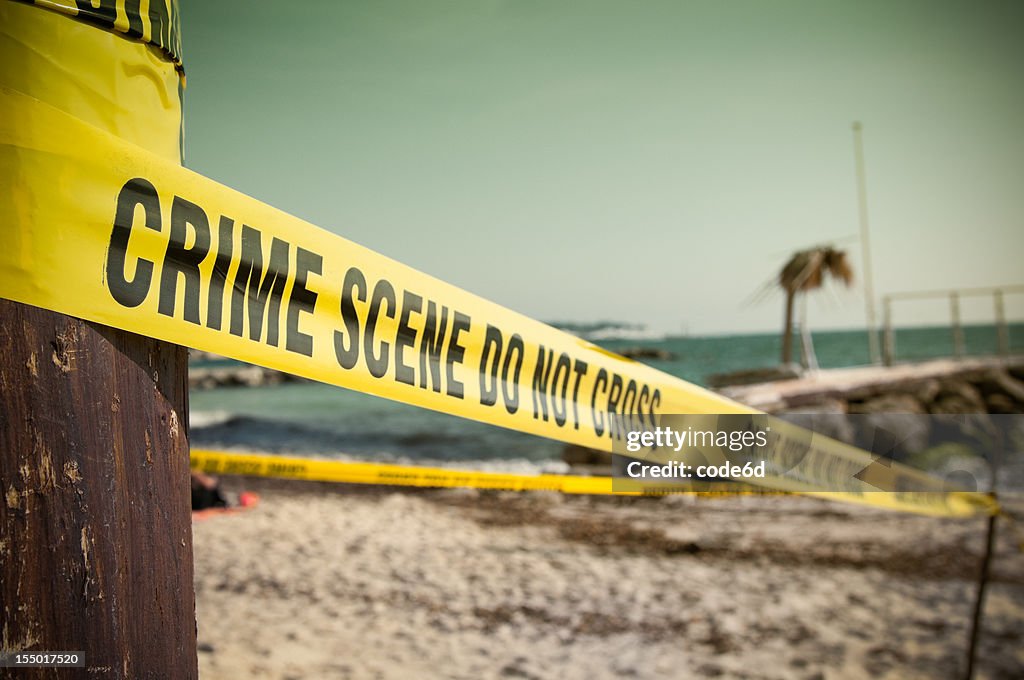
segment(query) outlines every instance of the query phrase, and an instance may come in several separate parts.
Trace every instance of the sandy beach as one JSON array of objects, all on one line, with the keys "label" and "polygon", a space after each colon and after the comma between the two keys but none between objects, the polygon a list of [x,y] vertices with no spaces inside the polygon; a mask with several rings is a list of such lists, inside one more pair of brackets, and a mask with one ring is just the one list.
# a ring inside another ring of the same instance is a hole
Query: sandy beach
[{"label": "sandy beach", "polygon": [[[632,499],[460,491],[413,491],[226,477],[228,489],[256,489],[262,498],[257,508],[195,521],[194,538],[200,672],[203,678],[687,678],[959,678],[962,673],[984,529],[983,520],[939,520],[797,497],[768,497]],[[982,678],[1024,678],[1024,555],[1017,546],[1021,536],[1003,523],[986,606],[978,676]]]}]

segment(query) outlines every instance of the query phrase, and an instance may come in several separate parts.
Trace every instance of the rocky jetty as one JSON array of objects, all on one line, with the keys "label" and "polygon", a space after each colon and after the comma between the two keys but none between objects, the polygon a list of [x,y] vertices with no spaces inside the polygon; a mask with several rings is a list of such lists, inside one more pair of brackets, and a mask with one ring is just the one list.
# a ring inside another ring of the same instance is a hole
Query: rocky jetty
[{"label": "rocky jetty", "polygon": [[707,375],[706,382],[709,387],[714,388],[729,386],[750,385],[776,381],[798,379],[802,374],[802,370],[797,366],[791,364],[784,366],[750,369]]},{"label": "rocky jetty", "polygon": [[798,378],[759,384],[725,387],[718,390],[725,396],[769,413],[808,412],[944,414],[1003,414],[1024,413],[1024,357],[1010,358],[984,358],[965,360],[942,360],[888,367],[868,367],[822,371]]},{"label": "rocky jetty", "polygon": [[[738,375],[744,383],[748,377],[761,374],[765,381],[751,384],[735,384],[718,390],[723,395],[768,413],[798,422],[802,413],[814,418],[813,430],[833,438],[863,447],[871,446],[863,429],[881,428],[898,433],[903,451],[919,451],[936,443],[937,436],[929,419],[913,417],[931,415],[974,416],[963,429],[992,429],[988,415],[1024,413],[1024,357],[959,360],[943,360],[887,367],[879,366],[830,370],[784,379],[773,373],[751,371]],[[563,451],[563,460],[579,472],[607,473],[611,462],[611,453],[568,444]]]},{"label": "rocky jetty", "polygon": [[302,381],[306,379],[298,376],[268,368],[239,362],[219,363],[212,365],[202,365],[209,362],[225,362],[225,358],[211,353],[192,350],[190,354],[189,385],[191,389],[209,389],[219,387],[255,387]]},{"label": "rocky jetty", "polygon": [[666,349],[641,346],[632,346],[618,350],[617,353],[625,358],[638,359],[672,360],[677,357],[671,352]]}]

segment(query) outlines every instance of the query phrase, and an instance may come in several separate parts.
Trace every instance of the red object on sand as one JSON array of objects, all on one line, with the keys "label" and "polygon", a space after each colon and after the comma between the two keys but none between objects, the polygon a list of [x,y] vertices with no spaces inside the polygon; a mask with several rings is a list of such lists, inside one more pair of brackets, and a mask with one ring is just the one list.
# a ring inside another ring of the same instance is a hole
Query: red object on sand
[{"label": "red object on sand", "polygon": [[259,502],[259,495],[254,492],[247,491],[239,494],[238,505],[233,507],[217,507],[191,511],[193,521],[201,521],[216,516],[228,515],[235,514],[247,509],[251,509],[257,506]]}]

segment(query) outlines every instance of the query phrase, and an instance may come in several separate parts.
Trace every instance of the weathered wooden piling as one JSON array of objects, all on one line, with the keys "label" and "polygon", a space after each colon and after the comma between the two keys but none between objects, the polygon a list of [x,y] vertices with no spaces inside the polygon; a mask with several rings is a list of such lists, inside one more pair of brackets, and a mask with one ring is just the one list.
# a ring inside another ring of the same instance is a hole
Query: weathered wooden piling
[{"label": "weathered wooden piling", "polygon": [[[0,300],[0,347],[0,473],[5,501],[0,506],[0,595],[4,650],[83,650],[87,666],[60,671],[59,677],[162,678],[197,678],[187,428],[187,349],[5,300]],[[53,669],[18,669],[18,678],[55,678]]]}]

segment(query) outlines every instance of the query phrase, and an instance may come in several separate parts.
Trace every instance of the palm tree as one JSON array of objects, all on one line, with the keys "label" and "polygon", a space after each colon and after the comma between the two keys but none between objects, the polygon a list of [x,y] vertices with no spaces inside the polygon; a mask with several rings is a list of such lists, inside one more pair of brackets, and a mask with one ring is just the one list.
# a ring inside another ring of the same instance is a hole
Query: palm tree
[{"label": "palm tree", "polygon": [[791,362],[792,344],[792,331],[794,304],[797,293],[804,293],[821,288],[829,275],[849,286],[853,280],[853,272],[845,252],[829,246],[820,246],[795,253],[784,266],[779,275],[778,283],[786,295],[782,348],[782,363],[787,364]]}]

